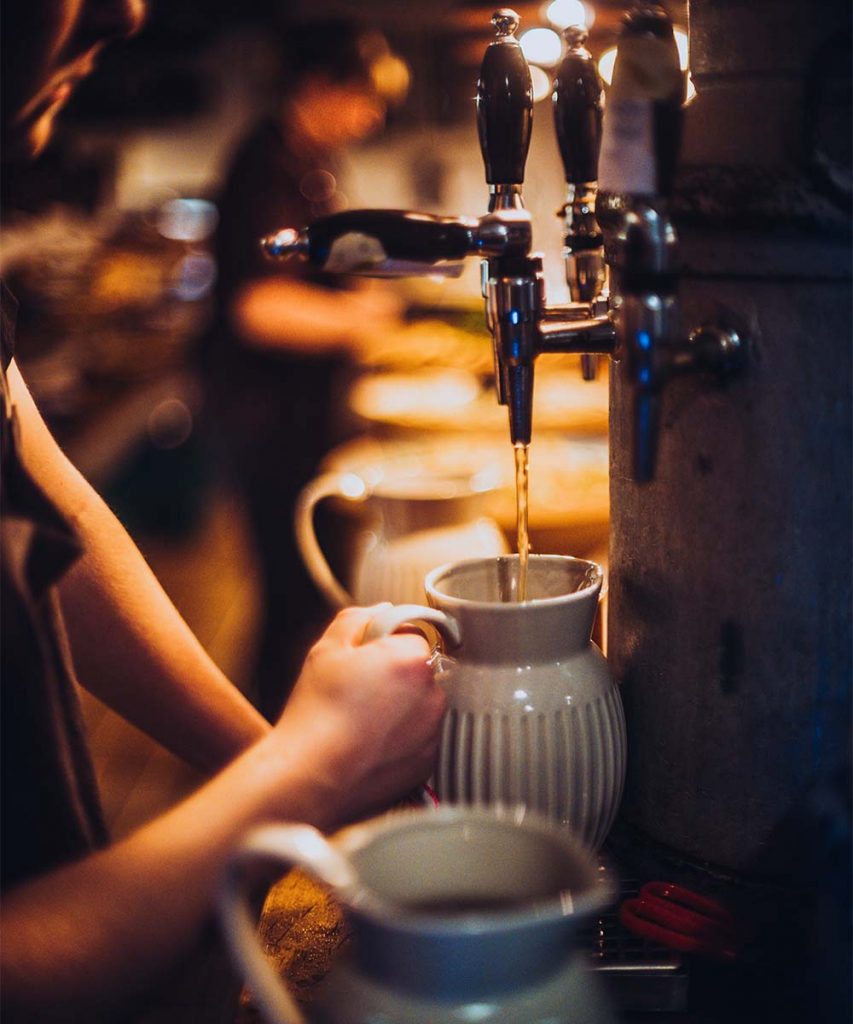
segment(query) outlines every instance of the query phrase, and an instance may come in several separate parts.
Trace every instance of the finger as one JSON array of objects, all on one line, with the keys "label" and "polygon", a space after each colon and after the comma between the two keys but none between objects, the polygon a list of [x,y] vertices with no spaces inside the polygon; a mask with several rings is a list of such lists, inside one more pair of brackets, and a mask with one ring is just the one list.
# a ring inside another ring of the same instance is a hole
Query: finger
[{"label": "finger", "polygon": [[386,602],[369,607],[359,607],[355,606],[344,609],[337,614],[327,629],[325,636],[343,643],[359,644],[370,621],[377,615],[380,610],[390,607],[390,603]]},{"label": "finger", "polygon": [[415,632],[408,633],[397,633],[381,638],[378,642],[392,650],[395,656],[402,661],[422,662],[426,664],[431,654],[430,645],[422,634]]}]

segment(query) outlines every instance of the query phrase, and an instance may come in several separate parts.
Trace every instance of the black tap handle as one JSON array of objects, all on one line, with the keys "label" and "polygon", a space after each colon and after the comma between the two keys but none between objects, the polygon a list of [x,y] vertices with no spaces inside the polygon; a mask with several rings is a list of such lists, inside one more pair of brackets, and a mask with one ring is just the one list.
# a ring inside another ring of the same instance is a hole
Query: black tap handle
[{"label": "black tap handle", "polygon": [[282,259],[294,254],[302,255],[317,267],[330,272],[392,277],[440,272],[442,265],[451,264],[461,270],[462,259],[477,246],[477,221],[404,211],[367,209],[347,211],[320,218],[301,231],[285,228],[261,240],[264,251],[273,259]]},{"label": "black tap handle", "polygon": [[514,33],[520,20],[514,11],[502,8],[493,15],[492,20],[499,37],[488,46],[481,67],[477,88],[477,118],[479,139],[485,167],[487,183],[491,185],[519,185],[523,183],[525,166],[532,130],[533,92],[529,67]]},{"label": "black tap handle", "polygon": [[664,8],[654,5],[646,13],[638,12],[635,17],[641,28],[658,38],[666,49],[665,62],[673,69],[671,93],[655,100],[653,128],[658,191],[663,197],[671,197],[674,188],[683,132],[683,105],[686,97],[687,75],[680,68],[680,62],[672,23]]},{"label": "black tap handle", "polygon": [[598,178],[598,161],[602,135],[603,85],[594,60],[585,46],[587,30],[571,25],[565,32],[568,49],[557,71],[553,95],[555,126],[567,184],[578,185],[595,182]]},{"label": "black tap handle", "polygon": [[654,2],[641,2],[625,16],[620,34],[612,84],[607,95],[599,184],[602,191],[640,196],[670,196],[673,190],[681,140],[683,114],[682,107],[686,93],[686,73],[681,70],[672,22],[663,7]]}]

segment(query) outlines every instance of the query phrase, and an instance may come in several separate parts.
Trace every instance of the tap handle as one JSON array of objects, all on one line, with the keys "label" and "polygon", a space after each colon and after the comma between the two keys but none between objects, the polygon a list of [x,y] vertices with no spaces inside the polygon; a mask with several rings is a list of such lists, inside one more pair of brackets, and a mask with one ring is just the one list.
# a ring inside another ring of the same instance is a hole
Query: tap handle
[{"label": "tap handle", "polygon": [[555,126],[567,184],[574,185],[592,183],[598,180],[598,162],[602,135],[603,85],[594,60],[585,46],[588,33],[581,27],[569,26],[564,33],[568,45],[568,49],[557,71],[553,95]]},{"label": "tap handle", "polygon": [[295,254],[307,259],[317,267],[328,272],[390,277],[435,273],[455,276],[462,271],[462,261],[467,254],[478,249],[478,221],[469,219],[444,217],[406,211],[368,209],[347,211],[320,218],[300,231],[285,227],[261,240],[262,249],[271,259],[284,259]]},{"label": "tap handle", "polygon": [[682,107],[686,93],[686,75],[681,68],[671,20],[659,4],[641,2],[625,16],[620,34],[612,84],[608,93],[604,124],[599,185],[602,191],[650,198],[656,196],[668,197],[672,194],[680,147],[682,127]]},{"label": "tap handle", "polygon": [[525,166],[532,130],[533,94],[530,71],[520,45],[514,34],[520,22],[519,16],[512,10],[502,9],[493,14],[492,21],[498,36],[486,49],[477,86],[477,118],[479,139],[485,167],[487,183],[491,185],[519,185],[523,183]]}]

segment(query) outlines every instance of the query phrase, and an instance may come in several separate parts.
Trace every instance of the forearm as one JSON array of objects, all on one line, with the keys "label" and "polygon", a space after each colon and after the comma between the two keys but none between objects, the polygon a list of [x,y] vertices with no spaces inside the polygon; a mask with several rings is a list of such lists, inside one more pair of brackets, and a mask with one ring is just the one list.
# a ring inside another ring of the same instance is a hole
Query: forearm
[{"label": "forearm", "polygon": [[366,290],[334,291],[304,281],[282,277],[261,279],[246,282],[235,294],[231,309],[233,325],[239,336],[252,347],[294,352],[361,351],[378,330],[388,329],[392,324],[400,324],[392,304]]},{"label": "forearm", "polygon": [[304,772],[312,753],[300,745],[299,736],[286,745],[268,738],[243,755],[186,802],[115,847],[6,894],[3,901],[1,962],[3,1005],[11,1020],[111,1020],[110,1012],[147,990],[190,945],[210,915],[217,880],[229,851],[246,828],[270,819],[307,821],[328,828],[338,812],[334,794]]},{"label": "forearm", "polygon": [[94,496],[77,524],[87,551],[61,582],[60,592],[77,673],[83,686],[179,756],[185,757],[202,770],[217,769],[262,736],[270,726],[219,670],[167,596],[131,540],[106,507]]},{"label": "forearm", "polygon": [[374,609],[350,609],[339,613],[310,653],[284,714],[273,730],[181,805],[115,847],[5,894],[0,922],[3,934],[0,956],[2,998],[11,1018],[43,1021],[110,1020],[110,1011],[149,988],[160,972],[175,961],[209,917],[218,878],[231,849],[246,830],[265,821],[300,821],[327,830],[387,806],[432,772],[445,699],[434,680],[424,639],[409,634],[361,643]]},{"label": "forearm", "polygon": [[221,766],[268,730],[267,723],[216,667],[168,598],[127,533],[101,499],[63,455],[44,424],[14,363],[8,376],[21,425],[22,455],[37,481],[77,530],[86,551],[59,585],[75,662],[82,684],[180,756],[190,756],[197,767],[208,769]]}]

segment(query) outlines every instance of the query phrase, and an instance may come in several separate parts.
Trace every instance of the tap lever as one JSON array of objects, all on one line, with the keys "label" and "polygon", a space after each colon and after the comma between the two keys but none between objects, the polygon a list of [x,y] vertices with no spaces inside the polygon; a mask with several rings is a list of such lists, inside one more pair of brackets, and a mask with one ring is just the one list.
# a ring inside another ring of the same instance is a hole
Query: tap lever
[{"label": "tap lever", "polygon": [[[661,395],[666,383],[671,377],[698,373],[713,376],[721,386],[744,372],[748,362],[748,337],[744,330],[730,325],[704,325],[693,330],[687,338],[665,337],[656,345],[642,345],[643,332],[636,332],[641,344],[635,344],[629,356],[634,384],[633,407],[633,447],[635,479],[639,482],[649,482],[655,475],[659,428]],[[658,309],[655,314],[660,317],[665,310]]]},{"label": "tap lever", "polygon": [[327,272],[394,277],[409,275],[442,273],[454,275],[462,272],[462,261],[467,254],[478,251],[477,231],[479,222],[475,219],[441,217],[405,211],[367,209],[342,212],[318,219],[301,232],[283,229],[261,240],[262,249],[271,259],[284,259],[296,253]]},{"label": "tap lever", "polygon": [[681,68],[671,20],[661,5],[642,0],[623,17],[612,84],[608,93],[604,122],[599,181],[601,190],[611,193],[622,193],[632,197],[669,197],[673,191],[682,131],[682,106],[686,93],[686,75]]},{"label": "tap lever", "polygon": [[576,186],[596,182],[598,178],[598,161],[602,135],[603,85],[594,60],[584,45],[588,35],[585,29],[571,25],[564,33],[568,45],[568,49],[557,71],[553,95],[553,107],[556,132],[567,184]]},{"label": "tap lever", "polygon": [[677,347],[670,355],[670,369],[673,374],[708,373],[715,377],[721,384],[741,374],[747,364],[747,336],[743,328],[736,328],[730,325],[703,325],[691,331],[685,343]]},{"label": "tap lever", "polygon": [[[567,185],[567,201],[560,212],[564,220],[564,252],[566,279],[573,302],[591,303],[605,288],[606,274],[603,251],[603,237],[595,216],[599,156],[602,134],[603,85],[594,60],[585,46],[587,32],[583,27],[571,26],[564,31],[568,49],[557,71],[553,95],[554,122]],[[582,359],[583,379],[595,380],[597,361],[591,356]]]},{"label": "tap lever", "polygon": [[327,272],[396,277],[410,275],[461,272],[461,261],[468,255],[508,258],[524,258],[530,249],[532,233],[530,213],[517,209],[500,210],[480,218],[453,218],[409,211],[367,209],[347,211],[320,218],[300,231],[284,228],[262,239],[261,246],[270,259],[281,260],[297,254]]},{"label": "tap lever", "polygon": [[520,22],[519,16],[511,9],[500,9],[492,16],[498,37],[487,47],[481,67],[476,99],[478,131],[488,184],[493,186],[493,191],[522,185],[532,129],[533,93],[530,71],[520,45],[514,34]]}]

